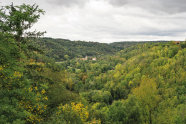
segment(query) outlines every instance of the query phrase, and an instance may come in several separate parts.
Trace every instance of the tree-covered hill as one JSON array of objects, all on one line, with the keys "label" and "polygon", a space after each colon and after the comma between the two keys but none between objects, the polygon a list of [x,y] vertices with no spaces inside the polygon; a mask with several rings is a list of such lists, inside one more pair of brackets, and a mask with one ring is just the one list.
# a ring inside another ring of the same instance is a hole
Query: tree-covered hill
[{"label": "tree-covered hill", "polygon": [[45,50],[47,52],[45,52],[47,56],[55,59],[55,61],[61,61],[74,58],[81,58],[87,56],[91,56],[95,57],[103,55],[112,55],[117,52],[132,45],[138,44],[142,42],[133,42],[111,43],[112,44],[94,42],[76,41],[72,41],[65,39],[61,39],[45,38],[41,38],[39,39],[38,39],[36,44],[34,45]]},{"label": "tree-covered hill", "polygon": [[[37,43],[34,44],[34,47],[37,47],[43,50],[48,57],[53,58],[54,58],[55,61],[61,61],[76,58],[82,58],[86,56],[96,57],[106,55],[112,55],[119,51],[129,47],[133,45],[147,43],[145,42],[132,42],[134,41],[129,42],[125,41],[126,42],[116,42],[108,44],[108,43],[89,42],[81,41],[72,41],[67,39],[63,39],[45,38],[39,38],[38,40],[37,38]],[[157,42],[159,41],[149,41],[149,43]],[[164,42],[166,42],[165,40]]]},{"label": "tree-covered hill", "polygon": [[107,44],[95,42],[89,42],[77,41],[73,41],[62,39],[43,38],[40,38],[37,43],[46,50],[46,55],[50,57],[55,59],[56,61],[60,61],[75,58],[82,58],[86,56],[95,56],[106,55],[115,53],[118,49]]},{"label": "tree-covered hill", "polygon": [[185,42],[181,42],[181,44],[175,44],[175,42],[166,42],[164,43],[161,42],[157,43],[145,43],[132,46],[119,52],[113,56],[109,56],[97,61],[76,61],[72,60],[69,65],[61,64],[72,74],[74,81],[71,85],[70,89],[79,93],[82,98],[86,99],[87,103],[90,108],[90,118],[95,118],[105,124],[110,123],[137,124],[143,124],[147,123],[152,124],[184,124],[186,121],[185,111],[186,103],[185,105],[186,77],[185,79],[186,71],[186,51]]}]

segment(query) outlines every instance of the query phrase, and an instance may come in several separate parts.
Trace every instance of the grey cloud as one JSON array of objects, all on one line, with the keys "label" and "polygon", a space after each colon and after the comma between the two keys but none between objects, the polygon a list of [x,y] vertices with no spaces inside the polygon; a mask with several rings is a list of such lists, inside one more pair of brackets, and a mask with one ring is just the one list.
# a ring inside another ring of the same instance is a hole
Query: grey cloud
[{"label": "grey cloud", "polygon": [[109,0],[110,3],[114,5],[122,6],[127,4],[130,3],[129,0]]},{"label": "grey cloud", "polygon": [[162,10],[164,10],[170,13],[173,13],[186,12],[186,0],[163,0],[165,1],[161,0],[160,3],[162,6],[161,5]]},{"label": "grey cloud", "polygon": [[173,14],[182,12],[186,12],[186,0],[109,0],[110,3],[115,6],[125,6],[125,5],[137,7],[141,8],[146,9],[149,11],[156,12],[164,12],[169,14]]},{"label": "grey cloud", "polygon": [[63,6],[65,6],[69,7],[75,5],[85,5],[83,4],[89,0],[46,0],[49,4]]}]

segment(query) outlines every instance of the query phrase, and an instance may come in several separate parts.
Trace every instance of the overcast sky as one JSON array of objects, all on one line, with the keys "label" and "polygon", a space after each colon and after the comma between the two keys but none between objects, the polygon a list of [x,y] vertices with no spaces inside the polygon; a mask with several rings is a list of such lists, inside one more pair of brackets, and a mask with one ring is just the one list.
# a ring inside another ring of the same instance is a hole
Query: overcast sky
[{"label": "overcast sky", "polygon": [[128,41],[137,40],[135,41],[146,40],[185,40],[186,36],[186,0],[0,0],[0,5],[4,5],[11,4],[12,1],[15,5],[24,3],[29,4],[37,4],[46,11],[46,15],[42,16],[38,23],[33,27],[40,31],[47,31],[46,37],[63,38],[73,40],[79,40],[92,41],[103,42]]}]

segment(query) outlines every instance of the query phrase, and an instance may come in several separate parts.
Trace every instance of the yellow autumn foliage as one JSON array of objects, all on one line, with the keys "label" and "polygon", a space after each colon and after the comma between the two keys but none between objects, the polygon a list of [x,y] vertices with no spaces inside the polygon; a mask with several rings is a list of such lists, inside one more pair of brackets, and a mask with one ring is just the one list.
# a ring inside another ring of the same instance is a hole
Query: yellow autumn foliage
[{"label": "yellow autumn foliage", "polygon": [[65,113],[72,112],[78,116],[80,117],[82,122],[86,122],[87,118],[88,120],[89,114],[87,109],[89,109],[82,104],[83,103],[79,103],[75,104],[73,101],[69,106],[69,104],[63,105],[61,105],[58,107],[59,111],[57,113],[58,115],[62,113]]},{"label": "yellow autumn foliage", "polygon": [[13,75],[13,76],[17,78],[21,78],[22,76],[23,75],[19,72],[15,71]]},{"label": "yellow autumn foliage", "polygon": [[1,67],[0,65],[0,71],[4,70],[3,69],[2,65]]},{"label": "yellow autumn foliage", "polygon": [[45,89],[42,89],[41,94],[45,94],[46,93]]}]

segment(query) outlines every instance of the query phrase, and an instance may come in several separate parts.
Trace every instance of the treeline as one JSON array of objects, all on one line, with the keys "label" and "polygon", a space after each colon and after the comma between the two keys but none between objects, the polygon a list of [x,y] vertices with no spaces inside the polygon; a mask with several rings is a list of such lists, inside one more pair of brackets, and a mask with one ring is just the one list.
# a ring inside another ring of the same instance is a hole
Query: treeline
[{"label": "treeline", "polygon": [[39,47],[43,47],[43,49],[46,49],[46,54],[47,56],[55,59],[55,61],[62,61],[75,58],[82,58],[86,56],[98,56],[106,54],[112,54],[119,50],[118,49],[110,46],[110,45],[102,43],[92,42],[74,41],[67,40],[63,39],[59,39],[45,38],[40,38],[37,43],[39,44]]},{"label": "treeline", "polygon": [[62,61],[75,58],[82,58],[86,56],[97,57],[104,55],[112,55],[117,52],[123,49],[136,44],[140,44],[142,42],[118,42],[109,44],[105,43],[92,42],[78,41],[71,41],[66,39],[62,39],[44,38],[39,38],[38,40],[37,38],[37,43],[33,43],[34,47],[42,48],[46,55],[51,58],[54,58],[55,61]]},{"label": "treeline", "polygon": [[[94,57],[99,57],[105,55],[112,55],[121,50],[125,48],[127,48],[133,45],[147,43],[145,42],[133,42],[135,41],[127,42],[116,42],[108,44],[108,43],[89,42],[81,41],[71,41],[67,39],[58,39],[48,38],[44,37],[46,38],[41,38],[37,39],[37,42],[35,42],[32,44],[34,47],[42,49],[45,53],[45,55],[49,57],[54,59],[54,60],[59,62],[62,61],[70,59],[79,58],[83,58],[87,56]],[[149,41],[149,43],[159,42],[161,41]],[[167,41],[163,41],[161,42],[165,42]]]}]

